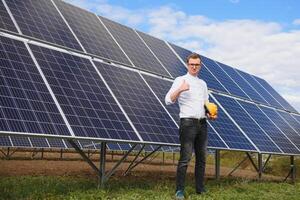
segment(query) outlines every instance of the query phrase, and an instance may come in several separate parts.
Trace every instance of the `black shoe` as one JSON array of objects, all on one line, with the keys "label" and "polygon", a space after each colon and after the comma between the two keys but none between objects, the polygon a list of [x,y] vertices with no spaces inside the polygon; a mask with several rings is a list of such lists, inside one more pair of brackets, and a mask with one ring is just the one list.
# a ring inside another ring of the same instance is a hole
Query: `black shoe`
[{"label": "black shoe", "polygon": [[201,189],[196,191],[197,194],[202,194],[207,193],[207,190],[204,188]]}]

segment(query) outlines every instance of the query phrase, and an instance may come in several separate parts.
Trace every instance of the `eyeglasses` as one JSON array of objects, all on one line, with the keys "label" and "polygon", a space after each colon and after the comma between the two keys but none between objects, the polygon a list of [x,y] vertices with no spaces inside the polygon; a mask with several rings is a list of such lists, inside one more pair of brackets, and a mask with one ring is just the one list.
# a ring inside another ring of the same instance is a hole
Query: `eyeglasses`
[{"label": "eyeglasses", "polygon": [[193,64],[195,63],[189,63],[187,64],[193,67],[200,67],[201,64],[197,63]]}]

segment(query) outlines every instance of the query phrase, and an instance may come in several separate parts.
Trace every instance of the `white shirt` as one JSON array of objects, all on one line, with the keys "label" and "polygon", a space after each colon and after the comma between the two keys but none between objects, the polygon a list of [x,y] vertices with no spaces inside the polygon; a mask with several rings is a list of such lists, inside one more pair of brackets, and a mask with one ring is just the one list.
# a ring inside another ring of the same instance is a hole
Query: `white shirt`
[{"label": "white shirt", "polygon": [[207,85],[206,84],[203,80],[191,75],[188,72],[187,74],[176,78],[173,83],[172,86],[166,95],[165,100],[166,105],[170,105],[176,102],[172,102],[171,98],[171,94],[180,87],[184,80],[189,84],[189,90],[183,92],[179,95],[178,100],[179,105],[180,109],[180,118],[198,118],[196,119],[205,118],[206,116],[204,106],[205,102],[208,101],[209,96],[208,95]]}]

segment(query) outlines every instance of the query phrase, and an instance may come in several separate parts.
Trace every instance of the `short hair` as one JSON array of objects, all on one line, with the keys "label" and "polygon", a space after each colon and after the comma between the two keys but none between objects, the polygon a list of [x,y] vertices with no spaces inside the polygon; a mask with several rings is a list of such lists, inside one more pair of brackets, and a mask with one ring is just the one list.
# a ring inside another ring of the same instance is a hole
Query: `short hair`
[{"label": "short hair", "polygon": [[189,55],[186,60],[186,63],[188,63],[190,59],[195,59],[199,58],[201,63],[201,56],[200,55],[196,53],[193,53]]}]

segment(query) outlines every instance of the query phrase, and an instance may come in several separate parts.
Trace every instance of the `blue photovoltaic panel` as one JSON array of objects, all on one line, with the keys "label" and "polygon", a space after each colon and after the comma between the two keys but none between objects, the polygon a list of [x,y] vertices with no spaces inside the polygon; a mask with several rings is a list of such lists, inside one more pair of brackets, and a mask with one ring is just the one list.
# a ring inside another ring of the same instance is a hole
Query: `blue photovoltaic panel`
[{"label": "blue photovoltaic panel", "polygon": [[275,89],[268,84],[268,82],[258,77],[254,76],[252,76],[255,80],[259,82],[261,86],[262,86],[277,100],[285,109],[293,112],[298,113],[297,110],[290,105],[279,93],[277,93]]},{"label": "blue photovoltaic panel", "polygon": [[50,147],[46,139],[44,138],[33,137],[31,138],[30,139],[33,147],[38,148],[48,148]]},{"label": "blue photovoltaic panel", "polygon": [[298,115],[292,114],[292,116],[296,119],[299,124],[300,122],[300,115]]},{"label": "blue photovoltaic panel", "polygon": [[133,63],[137,68],[145,70],[164,76],[170,76],[168,73],[158,61],[147,47],[139,37],[134,30],[130,28],[112,21],[102,17],[100,17],[103,22],[108,29],[112,34],[122,48]]},{"label": "blue photovoltaic panel", "polygon": [[[165,104],[165,96],[167,92],[168,92],[172,85],[172,82],[165,80],[146,75],[143,75],[146,81],[152,89],[162,103]],[[221,139],[215,132],[208,123],[208,146],[214,148],[227,148],[223,141]],[[175,121],[179,123],[179,107],[177,101],[175,104],[171,105],[165,106],[168,111],[171,115]]]},{"label": "blue photovoltaic panel", "polygon": [[[212,126],[225,142],[229,147],[231,149],[240,150],[253,151],[257,151],[256,149],[240,130],[237,127],[232,121],[226,114],[220,106],[218,109],[218,118],[215,120],[210,122]],[[212,98],[210,101],[216,103]]]},{"label": "blue photovoltaic panel", "polygon": [[268,104],[245,80],[240,76],[235,69],[231,67],[221,63],[218,63],[222,69],[226,72],[245,93],[254,101],[260,102],[261,103]]},{"label": "blue photovoltaic panel", "polygon": [[51,1],[47,0],[8,0],[6,2],[16,21],[22,33],[22,34],[36,38],[67,47],[79,50],[82,50],[75,38],[63,20],[54,6]]},{"label": "blue photovoltaic panel", "polygon": [[4,136],[0,135],[0,147],[11,147],[12,145],[11,140],[10,142],[9,136]]},{"label": "blue photovoltaic panel", "polygon": [[70,135],[68,130],[41,76],[33,62],[25,46],[22,42],[2,37],[0,37],[0,50],[1,54],[0,73],[0,87],[1,91],[0,96],[0,108],[1,116],[0,120],[1,124],[0,131],[40,134],[63,135]]},{"label": "blue photovoltaic panel", "polygon": [[170,73],[174,78],[180,76],[181,76],[187,73],[187,70],[185,66],[177,57],[164,41],[156,38],[144,33],[138,31],[138,33],[143,39],[152,51],[161,62],[163,65]]},{"label": "blue photovoltaic panel", "polygon": [[242,106],[252,117],[260,126],[272,139],[284,153],[300,154],[298,153],[300,153],[298,149],[287,138],[274,124],[255,104],[244,102],[240,102]]},{"label": "blue photovoltaic panel", "polygon": [[283,117],[294,130],[300,135],[300,124],[296,119],[292,117],[292,115],[286,112],[282,111],[277,111],[281,117]]},{"label": "blue photovoltaic panel", "polygon": [[300,149],[300,136],[287,124],[277,112],[273,109],[261,106],[260,107],[265,114],[271,119],[290,140]]},{"label": "blue photovoltaic panel", "polygon": [[[212,90],[215,90],[227,93],[229,93],[216,79],[207,69],[202,63],[201,71],[200,69],[199,77],[205,81],[207,85],[208,88]],[[186,61],[186,59],[192,52],[183,48],[170,43],[169,43],[170,45],[173,49],[179,56],[185,63]]]},{"label": "blue photovoltaic panel", "polygon": [[52,148],[56,148],[65,149],[66,147],[66,146],[63,141],[62,139],[54,138],[47,138],[48,143],[51,149]]},{"label": "blue photovoltaic panel", "polygon": [[138,140],[138,138],[115,101],[92,65],[89,60],[64,53],[33,45],[30,46],[43,72],[70,124],[74,132],[75,136],[103,138],[106,139]]},{"label": "blue photovoltaic panel", "polygon": [[[265,134],[262,130],[245,111],[237,102],[237,101],[229,97],[222,96],[220,95],[214,94],[217,100],[229,114],[233,119],[256,146],[260,151],[265,152],[277,153],[281,152],[271,139]],[[241,102],[239,103],[243,105],[243,102],[239,101]]]},{"label": "blue photovoltaic panel", "polygon": [[138,73],[128,70],[95,62],[100,72],[104,77],[104,78],[127,114],[144,141],[160,143],[167,143],[178,144],[178,129],[174,123],[171,118],[166,112]]},{"label": "blue photovoltaic panel", "polygon": [[268,92],[256,81],[255,80],[252,75],[249,74],[245,72],[235,69],[254,89],[268,102],[268,104],[278,108],[284,109],[283,108]]},{"label": "blue photovoltaic panel", "polygon": [[30,141],[29,137],[21,136],[10,136],[10,137],[12,144],[13,147],[32,147],[31,141]]},{"label": "blue photovoltaic panel", "polygon": [[220,68],[216,62],[204,56],[201,56],[203,64],[208,68],[208,69],[221,83],[230,93],[230,94],[238,96],[244,98],[249,99],[249,97],[239,88],[237,84],[233,82],[231,78]]},{"label": "blue photovoltaic panel", "polygon": [[17,32],[17,30],[13,23],[13,22],[8,13],[2,1],[0,1],[0,28],[3,29],[14,32]]},{"label": "blue photovoltaic panel", "polygon": [[96,55],[115,61],[128,65],[131,65],[129,61],[102,24],[101,23],[95,14],[89,12],[80,8],[71,5],[60,0],[55,0],[55,2],[64,17],[87,52]]}]

